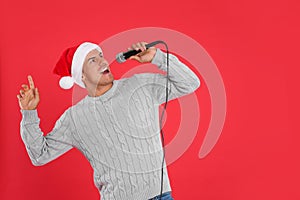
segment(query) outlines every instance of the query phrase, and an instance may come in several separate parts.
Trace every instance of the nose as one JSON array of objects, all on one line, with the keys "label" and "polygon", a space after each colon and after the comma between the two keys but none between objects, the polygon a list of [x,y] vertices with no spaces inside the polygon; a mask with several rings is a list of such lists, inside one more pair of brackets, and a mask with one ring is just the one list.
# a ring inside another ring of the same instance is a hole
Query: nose
[{"label": "nose", "polygon": [[103,60],[98,63],[100,67],[107,67],[108,66],[108,62],[105,60]]}]

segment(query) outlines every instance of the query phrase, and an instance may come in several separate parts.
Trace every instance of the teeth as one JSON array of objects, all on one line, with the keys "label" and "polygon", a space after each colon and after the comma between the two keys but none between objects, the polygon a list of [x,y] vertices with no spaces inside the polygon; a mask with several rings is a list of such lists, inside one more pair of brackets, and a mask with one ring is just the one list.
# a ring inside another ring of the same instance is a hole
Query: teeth
[{"label": "teeth", "polygon": [[104,68],[99,72],[102,73],[106,70],[108,70],[108,68],[106,67]]}]

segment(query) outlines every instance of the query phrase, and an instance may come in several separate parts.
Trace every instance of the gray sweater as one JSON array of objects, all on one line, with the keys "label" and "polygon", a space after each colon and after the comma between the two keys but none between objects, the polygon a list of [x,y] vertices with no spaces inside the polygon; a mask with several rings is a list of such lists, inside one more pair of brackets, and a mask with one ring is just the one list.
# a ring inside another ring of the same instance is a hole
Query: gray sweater
[{"label": "gray sweater", "polygon": [[[161,176],[161,169],[163,154],[160,137],[159,118],[159,105],[165,102],[165,95],[166,75],[157,73],[144,73],[118,80],[114,80],[112,88],[99,97],[93,97],[87,96],[75,105],[67,109],[57,121],[53,130],[44,137],[39,125],[40,121],[36,110],[22,110],[21,136],[33,165],[38,166],[43,165],[55,159],[74,147],[83,153],[90,163],[94,171],[94,183],[100,192],[102,200],[146,200],[160,194]],[[194,73],[174,56],[170,54],[169,81],[169,100],[191,93],[200,86],[200,81]],[[166,54],[158,49],[152,63],[158,66],[161,70],[166,71]],[[163,192],[171,191],[166,165],[165,163],[163,179]]]}]

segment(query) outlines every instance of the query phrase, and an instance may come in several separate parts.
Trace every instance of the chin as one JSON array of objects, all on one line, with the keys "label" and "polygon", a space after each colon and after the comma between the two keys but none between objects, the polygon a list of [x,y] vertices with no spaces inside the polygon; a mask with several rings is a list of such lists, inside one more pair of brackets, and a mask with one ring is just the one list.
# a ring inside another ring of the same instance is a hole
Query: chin
[{"label": "chin", "polygon": [[113,75],[111,78],[104,80],[100,80],[98,83],[98,85],[103,86],[105,86],[113,83],[114,79]]}]

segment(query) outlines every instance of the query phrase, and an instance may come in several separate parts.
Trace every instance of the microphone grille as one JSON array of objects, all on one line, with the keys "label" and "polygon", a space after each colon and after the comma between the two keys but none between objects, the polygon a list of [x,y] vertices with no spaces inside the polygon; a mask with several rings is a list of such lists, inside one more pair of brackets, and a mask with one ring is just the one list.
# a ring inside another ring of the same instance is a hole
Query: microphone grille
[{"label": "microphone grille", "polygon": [[126,60],[122,52],[116,55],[116,60],[118,63],[122,63],[126,61]]}]

